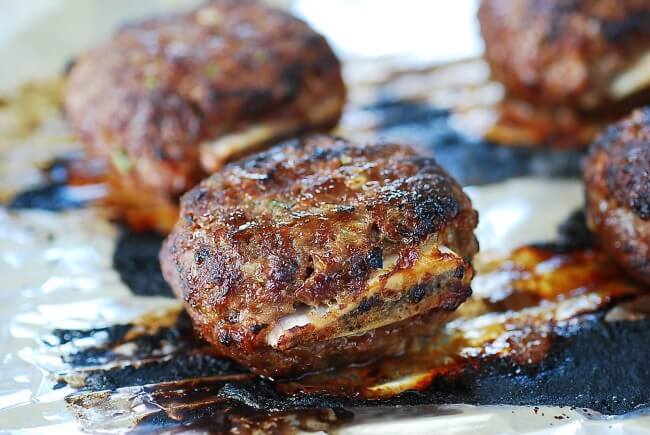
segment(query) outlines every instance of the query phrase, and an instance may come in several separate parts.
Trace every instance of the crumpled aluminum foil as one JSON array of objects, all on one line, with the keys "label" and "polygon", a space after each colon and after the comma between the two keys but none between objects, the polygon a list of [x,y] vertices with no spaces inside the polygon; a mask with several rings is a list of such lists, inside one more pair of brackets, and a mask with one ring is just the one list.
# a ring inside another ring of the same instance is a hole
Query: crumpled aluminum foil
[{"label": "crumpled aluminum foil", "polygon": [[[59,351],[47,345],[48,336],[54,328],[88,328],[127,322],[144,314],[175,307],[179,303],[169,298],[136,297],[121,283],[111,264],[116,234],[115,228],[92,209],[60,213],[0,210],[0,335],[3,344],[0,353],[0,426],[2,430],[36,433],[58,431],[68,433],[81,431],[82,427],[66,407],[63,398],[72,391],[67,387],[53,391],[55,380],[52,374],[65,370]],[[406,408],[353,410],[356,419],[338,430],[345,434],[387,434],[405,430],[415,434],[442,431],[460,434],[483,433],[585,434],[650,433],[650,416],[642,412],[620,417],[610,417],[563,408],[542,407],[536,410],[530,407],[449,405]],[[483,251],[505,250],[532,241],[550,239],[556,226],[582,202],[581,185],[575,181],[555,181],[526,178],[484,187],[471,187],[467,189],[482,218],[477,232]],[[129,428],[129,420],[116,418],[110,430],[120,432]],[[109,429],[106,424],[88,429]]]}]

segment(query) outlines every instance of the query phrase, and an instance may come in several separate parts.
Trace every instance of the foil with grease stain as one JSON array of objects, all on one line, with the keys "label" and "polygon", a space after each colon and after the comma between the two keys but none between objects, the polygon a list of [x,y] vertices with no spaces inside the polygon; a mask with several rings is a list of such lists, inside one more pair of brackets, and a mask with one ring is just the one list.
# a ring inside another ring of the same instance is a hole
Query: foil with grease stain
[{"label": "foil with grease stain", "polygon": [[[642,310],[631,309],[643,296],[592,245],[566,242],[544,246],[525,245],[552,237],[556,224],[581,203],[579,182],[520,179],[468,190],[482,218],[477,232],[484,252],[478,259],[474,298],[461,307],[447,326],[442,340],[424,340],[407,356],[282,380],[264,379],[217,355],[193,334],[187,318],[160,279],[156,256],[161,237],[151,233],[136,235],[109,224],[112,202],[99,165],[80,165],[76,157],[51,162],[51,158],[79,148],[55,110],[60,97],[59,81],[25,89],[8,107],[11,113],[23,113],[23,103],[43,93],[42,111],[29,111],[32,121],[17,126],[14,145],[1,150],[6,161],[22,161],[22,170],[2,170],[3,198],[13,197],[13,210],[0,212],[0,265],[6,288],[0,312],[0,327],[5,341],[0,416],[6,429],[120,431],[187,430],[227,432],[337,430],[343,432],[394,433],[394,426],[443,430],[451,426],[465,432],[535,431],[578,423],[585,434],[603,419],[622,427],[643,426],[650,388],[646,365],[650,326]],[[383,138],[411,143],[433,154],[463,184],[485,185],[520,175],[577,176],[581,153],[498,147],[481,139],[460,133],[502,97],[486,79],[481,62],[471,61],[415,71],[395,71],[372,83],[351,83],[351,102],[339,132],[356,140]],[[133,219],[151,227],[152,217],[136,210]],[[39,182],[43,185],[14,197],[19,188]],[[539,406],[534,408],[490,408],[498,404]],[[607,420],[611,414],[629,414],[629,420]],[[81,211],[37,212],[33,208]],[[573,405],[564,410],[540,405]]]},{"label": "foil with grease stain", "polygon": [[[58,415],[64,428],[74,427],[66,414],[88,430],[149,430],[153,427],[166,430],[222,424],[232,427],[266,427],[274,421],[295,422],[316,412],[317,425],[347,428],[378,424],[360,419],[367,407],[395,408],[447,403],[533,405],[568,405],[588,409],[591,415],[628,413],[647,402],[650,380],[642,376],[632,382],[629,374],[642,375],[645,369],[644,351],[650,344],[647,320],[605,322],[603,316],[611,306],[622,307],[639,296],[640,290],[622,277],[619,271],[591,244],[562,242],[518,247],[506,254],[487,250],[476,259],[475,297],[463,306],[447,326],[444,341],[422,343],[411,355],[285,380],[262,379],[216,354],[193,334],[188,320],[174,299],[154,295],[136,296],[123,283],[113,261],[127,245],[116,245],[117,230],[88,209],[63,213],[24,211],[3,214],[0,242],[11,255],[3,257],[3,270],[14,289],[14,305],[5,304],[2,316],[10,333],[5,363],[20,386],[20,376],[41,381],[37,389],[23,398],[3,396],[13,406],[0,412],[15,419],[23,409]],[[530,218],[543,220],[555,226],[554,215],[534,204],[523,205],[550,183],[516,180],[519,186],[527,186],[516,195],[510,186],[498,186],[510,193],[509,200],[531,213]],[[513,246],[534,235],[513,225],[510,232],[494,233],[488,220],[477,232],[484,245]],[[488,215],[493,209],[481,206],[496,187],[469,189],[480,211]],[[486,412],[488,408],[459,408],[461,415]],[[593,371],[606,371],[609,380],[593,379]],[[593,417],[567,410],[573,421]],[[461,425],[461,421],[443,413],[441,419]],[[27,277],[18,272],[27,266],[35,272]],[[567,183],[557,183],[557,192],[567,191]],[[143,268],[143,274],[156,273],[155,268]],[[422,416],[421,423],[436,424],[431,420]],[[589,386],[593,391],[579,398]]]},{"label": "foil with grease stain", "polygon": [[[212,354],[210,348],[194,336],[186,315],[176,310],[140,319],[132,324],[116,327],[120,333],[107,335],[113,338],[64,355],[62,359],[70,361],[68,371],[58,373],[58,380],[79,390],[65,398],[76,419],[88,430],[108,430],[116,426],[138,428],[156,423],[161,428],[192,425],[197,421],[219,421],[236,416],[255,419],[259,423],[288,415],[313,417],[315,411],[374,406],[444,403],[462,389],[462,379],[472,373],[478,380],[496,376],[480,372],[498,370],[498,376],[518,375],[523,371],[546,370],[540,367],[552,352],[554,340],[572,329],[588,328],[595,318],[589,316],[612,304],[640,295],[642,291],[623,277],[621,273],[603,254],[590,247],[564,251],[560,248],[524,246],[505,258],[477,259],[478,284],[475,297],[459,309],[441,337],[434,342],[423,340],[405,356],[305,375],[295,379],[272,380],[259,378],[245,368]],[[75,337],[61,345],[84,341],[93,335],[104,341],[107,332],[101,329],[85,332],[75,331],[62,335]],[[529,404],[548,405],[542,398],[522,396]],[[595,395],[590,406],[606,412],[609,405],[592,402],[603,398]],[[614,405],[615,412],[625,412],[640,404],[631,402],[628,406]],[[500,287],[482,288],[481,282],[490,283],[497,274]],[[130,344],[134,351],[129,357],[118,351]],[[480,404],[487,399],[470,396],[465,399]],[[98,353],[104,356],[101,366],[93,366]],[[576,400],[565,403],[576,407]]]}]

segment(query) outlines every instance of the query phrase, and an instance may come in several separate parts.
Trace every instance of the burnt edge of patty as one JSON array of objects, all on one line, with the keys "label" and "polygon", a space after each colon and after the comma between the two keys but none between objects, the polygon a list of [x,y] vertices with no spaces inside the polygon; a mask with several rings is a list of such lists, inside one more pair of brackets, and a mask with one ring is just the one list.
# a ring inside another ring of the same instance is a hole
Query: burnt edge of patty
[{"label": "burnt edge of patty", "polygon": [[650,106],[634,111],[630,117],[607,128],[603,134],[598,137],[592,148],[586,164],[597,159],[600,152],[605,154],[604,176],[607,189],[620,205],[631,210],[640,218],[644,220],[650,219]]},{"label": "burnt edge of patty", "polygon": [[648,192],[650,180],[648,169],[650,165],[650,136],[649,111],[647,108],[636,111],[628,118],[610,127],[594,144],[585,162],[583,174],[585,184],[588,222],[606,252],[632,276],[643,283],[650,284],[650,220],[648,214]]}]

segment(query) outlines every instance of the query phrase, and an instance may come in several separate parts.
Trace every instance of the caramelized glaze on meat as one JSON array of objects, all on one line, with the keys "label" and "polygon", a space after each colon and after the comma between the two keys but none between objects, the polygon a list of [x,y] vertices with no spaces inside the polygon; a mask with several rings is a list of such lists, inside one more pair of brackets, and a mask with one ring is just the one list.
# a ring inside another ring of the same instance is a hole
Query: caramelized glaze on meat
[{"label": "caramelized glaze on meat", "polygon": [[650,87],[650,0],[483,0],[479,10],[479,19],[486,49],[485,54],[494,75],[512,94],[538,104],[569,107],[585,110],[597,109]]},{"label": "caramelized glaze on meat", "polygon": [[216,0],[190,12],[157,18],[125,26],[110,41],[81,56],[70,71],[65,104],[67,114],[76,131],[91,153],[109,159],[118,179],[117,187],[135,196],[156,194],[174,199],[201,180],[207,172],[218,169],[225,161],[248,153],[262,144],[292,133],[330,128],[338,121],[345,97],[339,63],[326,41],[303,22],[283,12],[252,1]]},{"label": "caramelized glaze on meat", "polygon": [[265,374],[280,375],[403,353],[417,337],[434,336],[439,322],[469,296],[472,271],[469,261],[478,248],[473,232],[478,218],[463,190],[431,159],[416,154],[411,148],[389,144],[360,146],[338,139],[322,136],[295,141],[237,163],[230,164],[183,196],[181,218],[160,252],[163,272],[177,295],[183,299],[198,331],[223,353]]},{"label": "caramelized glaze on meat", "polygon": [[584,179],[586,187],[588,214],[590,224],[611,256],[615,259],[631,274],[645,283],[650,284],[650,108],[643,108],[636,111],[628,118],[610,127],[593,145],[584,167]]}]

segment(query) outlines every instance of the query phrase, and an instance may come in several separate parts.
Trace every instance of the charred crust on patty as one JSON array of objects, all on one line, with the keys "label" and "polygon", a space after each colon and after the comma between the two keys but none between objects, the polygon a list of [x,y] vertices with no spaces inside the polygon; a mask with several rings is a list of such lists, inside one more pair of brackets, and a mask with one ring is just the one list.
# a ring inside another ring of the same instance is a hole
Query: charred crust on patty
[{"label": "charred crust on patty", "polygon": [[634,111],[630,117],[609,127],[605,131],[594,143],[589,158],[596,159],[601,152],[607,155],[603,173],[607,189],[616,199],[620,205],[628,207],[644,220],[650,219],[650,108],[644,108]]},{"label": "charred crust on patty", "polygon": [[427,287],[424,285],[418,285],[410,289],[410,297],[412,302],[414,303],[418,303],[423,299],[427,292]]},{"label": "charred crust on patty", "polygon": [[650,283],[650,107],[634,111],[632,115],[607,129],[592,146],[584,165],[583,172],[586,190],[588,222],[609,254],[633,276],[646,283]]},{"label": "charred crust on patty", "polygon": [[[165,276],[178,296],[182,298],[202,335],[223,353],[263,373],[276,375],[315,368],[403,351],[403,344],[381,345],[389,331],[411,318],[425,318],[453,310],[469,296],[472,276],[471,259],[478,247],[473,231],[478,217],[460,186],[430,158],[422,157],[409,147],[384,143],[363,146],[327,136],[311,136],[283,144],[268,151],[228,165],[182,197],[181,218],[163,246],[160,257]],[[224,346],[214,331],[237,331],[243,342]],[[367,354],[349,351],[345,357],[340,354],[352,338]],[[225,322],[230,309],[240,313],[238,324]],[[323,353],[316,359],[305,356],[317,349]],[[270,362],[264,364],[258,359],[263,353]],[[417,329],[407,328],[411,337],[418,334]],[[432,334],[433,328],[424,328],[421,333]]]},{"label": "charred crust on patty", "polygon": [[383,267],[383,251],[381,247],[372,248],[366,258],[366,264],[369,269],[378,269]]},{"label": "charred crust on patty", "polygon": [[612,156],[612,163],[607,166],[605,174],[608,189],[616,196],[618,202],[630,208],[642,219],[646,220],[650,219],[650,178],[649,174],[650,162],[650,140],[645,142],[629,143],[625,145]]},{"label": "charred crust on patty", "polygon": [[465,269],[463,265],[459,265],[454,272],[454,277],[458,279],[462,279],[465,273]]}]

